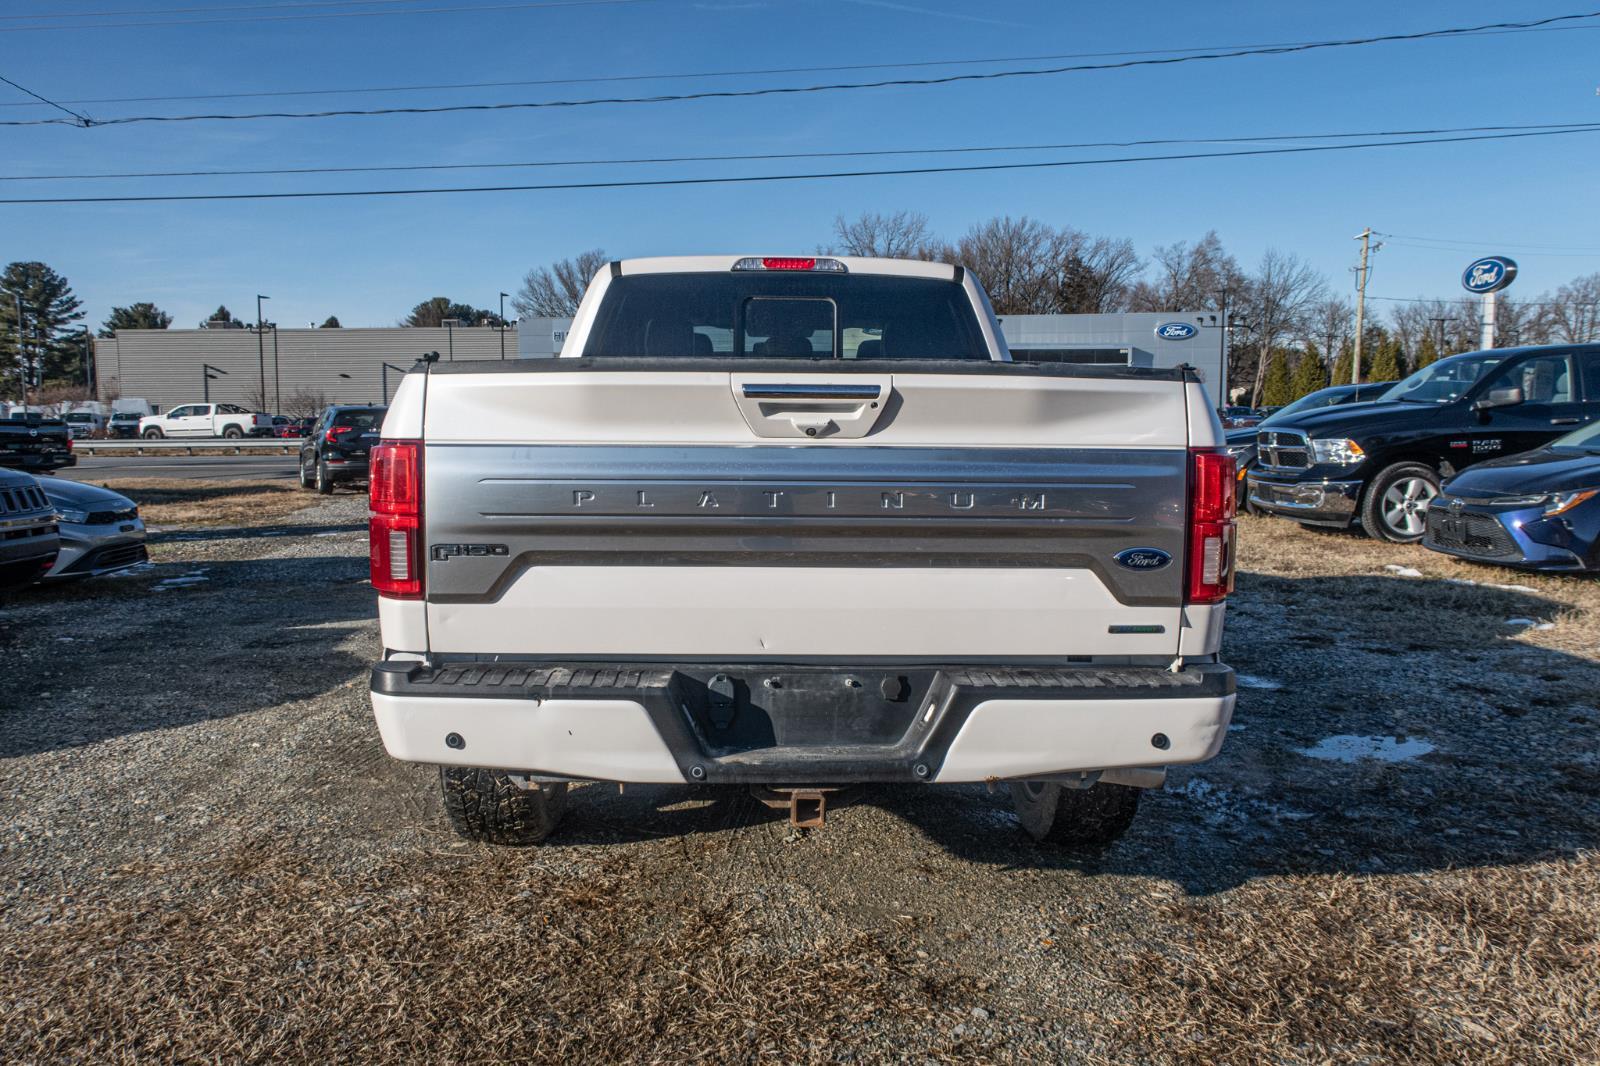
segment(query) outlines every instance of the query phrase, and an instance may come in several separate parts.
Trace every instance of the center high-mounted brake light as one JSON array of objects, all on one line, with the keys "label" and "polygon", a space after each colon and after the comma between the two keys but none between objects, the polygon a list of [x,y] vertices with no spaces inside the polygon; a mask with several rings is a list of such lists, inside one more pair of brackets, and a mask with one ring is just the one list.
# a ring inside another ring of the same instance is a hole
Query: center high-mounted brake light
[{"label": "center high-mounted brake light", "polygon": [[1202,605],[1221,602],[1233,589],[1236,540],[1236,461],[1224,449],[1190,448],[1189,517],[1186,603]]},{"label": "center high-mounted brake light", "polygon": [[370,576],[373,587],[381,595],[402,599],[420,599],[423,595],[422,553],[422,443],[418,441],[382,441],[372,449],[369,460],[369,505],[372,513],[369,522]]},{"label": "center high-mounted brake light", "polygon": [[733,266],[733,271],[805,271],[847,273],[845,264],[836,259],[808,257],[747,257],[739,260]]}]

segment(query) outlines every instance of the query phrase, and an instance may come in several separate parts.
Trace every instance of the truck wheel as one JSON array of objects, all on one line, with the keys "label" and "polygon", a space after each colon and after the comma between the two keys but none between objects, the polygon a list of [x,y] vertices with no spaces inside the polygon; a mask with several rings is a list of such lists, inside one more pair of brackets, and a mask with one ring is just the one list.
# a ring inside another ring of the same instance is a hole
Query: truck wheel
[{"label": "truck wheel", "polygon": [[224,428],[222,436],[227,439],[240,439],[244,435],[242,429],[237,425],[229,425]]},{"label": "truck wheel", "polygon": [[1440,480],[1436,471],[1422,463],[1397,463],[1384,469],[1370,483],[1363,499],[1360,514],[1362,525],[1368,535],[1378,540],[1401,543],[1412,543],[1420,540],[1425,532],[1427,510],[1430,503],[1439,493]]},{"label": "truck wheel", "polygon": [[565,807],[567,787],[565,782],[522,789],[504,772],[472,767],[440,766],[441,786],[444,808],[453,828],[461,835],[476,842],[518,846],[535,845],[543,842],[558,824]]},{"label": "truck wheel", "polygon": [[1022,781],[1010,783],[1015,813],[1024,830],[1037,841],[1073,847],[1105,847],[1120,838],[1130,826],[1137,812],[1141,790],[1121,785],[1098,784],[1086,789],[1071,788],[1048,782]]},{"label": "truck wheel", "polygon": [[319,460],[315,469],[315,489],[319,494],[331,495],[334,489],[334,482],[325,462]]},{"label": "truck wheel", "polygon": [[143,431],[143,437],[150,440],[161,439],[164,435],[162,430],[157,427],[150,427]]}]

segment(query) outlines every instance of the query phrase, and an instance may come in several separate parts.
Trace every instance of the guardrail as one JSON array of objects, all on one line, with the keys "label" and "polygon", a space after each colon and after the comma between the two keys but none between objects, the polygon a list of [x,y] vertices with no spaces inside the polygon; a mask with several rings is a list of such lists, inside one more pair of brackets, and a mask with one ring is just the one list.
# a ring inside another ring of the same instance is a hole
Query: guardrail
[{"label": "guardrail", "polygon": [[109,455],[284,455],[297,454],[305,438],[241,438],[235,440],[217,439],[174,440],[170,439],[108,440],[73,440],[73,453],[80,456]]}]

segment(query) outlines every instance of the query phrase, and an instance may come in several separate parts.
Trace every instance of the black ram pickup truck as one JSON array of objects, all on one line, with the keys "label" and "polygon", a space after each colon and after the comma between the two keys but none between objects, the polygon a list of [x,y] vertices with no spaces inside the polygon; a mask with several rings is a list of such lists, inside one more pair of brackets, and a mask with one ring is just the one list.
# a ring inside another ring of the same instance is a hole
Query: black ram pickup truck
[{"label": "black ram pickup truck", "polygon": [[1423,536],[1429,502],[1438,494],[1441,481],[1482,460],[1532,450],[1600,416],[1600,345],[1561,345],[1487,350],[1452,356],[1419,369],[1384,393],[1380,402],[1350,404],[1307,413],[1260,428],[1257,438],[1257,464],[1248,477],[1248,499],[1255,509],[1308,524],[1344,528],[1355,522],[1380,541],[1415,542]]},{"label": "black ram pickup truck", "polygon": [[0,419],[0,466],[42,472],[76,465],[76,458],[72,452],[71,437],[66,424],[59,419],[48,419],[32,413],[14,415],[8,419]]}]

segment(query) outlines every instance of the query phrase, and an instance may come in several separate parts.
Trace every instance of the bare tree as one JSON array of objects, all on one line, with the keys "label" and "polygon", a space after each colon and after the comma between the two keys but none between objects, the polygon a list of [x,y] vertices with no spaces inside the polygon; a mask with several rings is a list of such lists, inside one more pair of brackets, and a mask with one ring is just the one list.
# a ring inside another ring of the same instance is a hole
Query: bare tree
[{"label": "bare tree", "polygon": [[549,266],[530,270],[511,302],[520,316],[527,317],[570,317],[575,314],[584,291],[591,280],[609,262],[604,250],[594,249],[579,254],[576,258],[557,261]]},{"label": "bare tree", "polygon": [[1050,304],[1052,312],[1084,314],[1109,313],[1125,306],[1133,282],[1143,265],[1130,240],[1092,236],[1068,227],[1057,231],[1051,246]]},{"label": "bare tree", "polygon": [[1244,310],[1257,351],[1257,356],[1252,393],[1252,405],[1259,405],[1268,361],[1267,356],[1281,339],[1302,337],[1311,322],[1312,310],[1327,297],[1327,285],[1322,276],[1295,255],[1268,248],[1255,274],[1248,279]]},{"label": "bare tree", "polygon": [[849,221],[842,215],[836,216],[833,225],[836,248],[827,249],[839,254],[868,257],[930,259],[942,258],[946,248],[931,234],[927,217],[923,214],[902,210],[892,214],[864,213]]},{"label": "bare tree", "polygon": [[1323,300],[1310,310],[1308,332],[1330,367],[1342,348],[1353,339],[1354,309],[1346,299],[1336,297]]},{"label": "bare tree", "polygon": [[1230,303],[1237,301],[1247,282],[1234,257],[1227,253],[1215,231],[1209,231],[1194,245],[1182,242],[1156,247],[1154,255],[1154,271],[1152,277],[1135,285],[1129,295],[1129,309],[1136,311],[1183,311],[1218,306],[1224,291],[1228,291]]},{"label": "bare tree", "polygon": [[329,405],[330,401],[324,392],[300,389],[285,397],[282,413],[292,419],[315,418]]},{"label": "bare tree", "polygon": [[1579,277],[1560,287],[1553,296],[1545,296],[1541,314],[1543,331],[1552,343],[1581,343],[1600,339],[1600,272]]},{"label": "bare tree", "polygon": [[960,240],[956,251],[959,261],[974,272],[988,293],[998,315],[1048,313],[1053,307],[1056,276],[1053,260],[1058,236],[1051,227],[1026,217],[1016,219],[1006,216],[975,225]]}]

